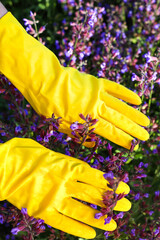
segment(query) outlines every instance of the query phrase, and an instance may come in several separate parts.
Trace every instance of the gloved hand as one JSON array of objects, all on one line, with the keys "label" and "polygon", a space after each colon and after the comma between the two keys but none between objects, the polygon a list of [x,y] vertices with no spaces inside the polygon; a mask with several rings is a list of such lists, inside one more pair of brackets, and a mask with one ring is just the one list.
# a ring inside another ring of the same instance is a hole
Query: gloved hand
[{"label": "gloved hand", "polygon": [[[77,236],[90,239],[95,237],[95,230],[89,225],[112,232],[116,227],[116,223],[113,219],[109,224],[104,225],[104,216],[98,220],[93,217],[98,211],[78,201],[77,199],[102,206],[102,194],[109,189],[107,186],[107,182],[103,176],[104,173],[99,170],[92,168],[86,163],[80,160],[58,153],[52,151],[48,149],[31,139],[13,138],[12,140],[0,145],[0,151],[1,155],[0,162],[0,201],[5,199],[20,209],[23,207],[27,208],[29,215],[34,217],[43,219],[48,224],[58,229]],[[132,204],[125,198],[123,198],[117,202],[114,210],[121,211],[128,211]],[[121,181],[116,193],[123,193],[128,194],[129,190],[128,185]]]},{"label": "gloved hand", "polygon": [[121,99],[137,106],[141,101],[138,95],[126,88],[114,82],[104,79],[99,79],[88,74],[82,73],[73,68],[61,66],[55,55],[48,49],[28,34],[14,17],[8,12],[0,21],[0,71],[17,87],[32,106],[36,112],[50,118],[53,113],[58,117],[62,117],[63,121],[60,131],[67,133],[70,131],[70,124],[80,120],[79,115],[81,113],[85,116],[89,113],[94,118],[99,120],[95,126],[95,132],[111,141],[128,149],[131,147],[131,142],[134,136],[141,140],[147,140],[149,136],[148,132],[139,125],[146,126],[149,124],[149,119],[140,112],[118,99]]}]

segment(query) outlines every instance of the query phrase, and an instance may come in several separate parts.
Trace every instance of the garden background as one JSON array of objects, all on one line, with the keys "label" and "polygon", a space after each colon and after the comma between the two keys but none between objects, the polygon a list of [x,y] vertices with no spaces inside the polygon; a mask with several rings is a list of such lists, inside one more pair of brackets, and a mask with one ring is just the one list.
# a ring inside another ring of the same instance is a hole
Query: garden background
[{"label": "garden background", "polygon": [[[96,148],[90,149],[76,143],[76,139],[68,140],[67,135],[57,132],[58,120],[54,119],[47,120],[37,115],[21,94],[4,76],[0,74],[0,139],[2,143],[14,137],[28,137],[34,139],[43,145],[51,149],[68,155],[75,156],[87,162],[93,167],[108,173],[112,173],[118,178],[122,178],[131,187],[131,192],[127,197],[132,203],[132,209],[127,213],[122,213],[117,217],[118,229],[111,233],[106,232],[96,229],[97,233],[96,239],[105,239],[156,240],[160,239],[160,61],[160,0],[150,0],[136,1],[128,0],[119,1],[87,0],[25,0],[1,1],[6,7],[17,18],[30,34],[42,42],[56,54],[62,65],[72,67],[98,77],[104,77],[121,84],[137,92],[142,99],[142,104],[137,108],[150,118],[150,125],[146,128],[150,134],[150,139],[145,142],[140,141],[138,151],[128,151],[102,138],[93,135],[92,140],[99,139]],[[46,226],[41,220],[32,222],[26,214],[17,209],[6,201],[2,201],[0,205],[0,240],[11,239],[68,239],[66,240],[81,239]],[[34,16],[37,21],[31,26],[27,25],[27,19],[33,20]],[[14,231],[21,226],[23,231]],[[54,134],[49,134],[52,129]]]}]

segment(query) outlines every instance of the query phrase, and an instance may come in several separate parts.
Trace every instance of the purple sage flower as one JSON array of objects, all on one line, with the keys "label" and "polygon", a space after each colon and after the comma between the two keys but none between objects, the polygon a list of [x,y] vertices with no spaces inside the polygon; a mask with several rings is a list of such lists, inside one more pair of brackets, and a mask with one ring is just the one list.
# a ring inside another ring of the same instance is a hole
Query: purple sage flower
[{"label": "purple sage flower", "polygon": [[104,232],[104,235],[107,240],[109,236],[109,232],[105,231],[107,232]]},{"label": "purple sage flower", "polygon": [[22,214],[25,215],[27,214],[27,208],[22,208],[21,211]]},{"label": "purple sage flower", "polygon": [[15,129],[16,134],[17,133],[21,131],[23,129],[19,126],[16,126]]},{"label": "purple sage flower", "polygon": [[105,223],[103,224],[109,224],[112,218],[111,217],[107,217],[106,219],[105,217]]},{"label": "purple sage flower", "polygon": [[72,129],[70,130],[74,130],[73,131],[79,128],[78,122],[73,122],[75,123],[71,124],[70,128]]},{"label": "purple sage flower", "polygon": [[73,53],[73,49],[71,48],[65,53],[66,57],[71,57],[71,56]]},{"label": "purple sage flower", "polygon": [[137,193],[134,197],[135,200],[139,200],[140,198],[140,193]]},{"label": "purple sage flower", "polygon": [[123,218],[124,214],[125,213],[121,212],[120,213],[116,215],[117,219],[119,218]]},{"label": "purple sage flower", "polygon": [[154,231],[154,235],[158,235],[160,231],[159,229],[157,229]]},{"label": "purple sage flower", "polygon": [[131,233],[134,237],[135,235],[135,231],[137,230],[133,229],[132,228]]},{"label": "purple sage flower", "polygon": [[96,213],[95,216],[96,219],[100,219],[100,218],[102,215],[102,213],[100,212],[98,213]]},{"label": "purple sage flower", "polygon": [[160,191],[158,190],[159,191],[155,191],[155,196],[158,197],[160,196]]},{"label": "purple sage flower", "polygon": [[154,212],[155,211],[149,211],[149,215],[151,216]]},{"label": "purple sage flower", "polygon": [[112,171],[108,171],[110,172],[103,174],[104,178],[106,179],[110,178],[113,179],[114,177],[114,175]]},{"label": "purple sage flower", "polygon": [[14,228],[11,230],[11,233],[14,235],[18,235],[16,234],[20,231],[18,227]]},{"label": "purple sage flower", "polygon": [[0,223],[3,224],[4,220],[3,216],[0,214]]},{"label": "purple sage flower", "polygon": [[148,192],[147,194],[146,192],[144,195],[145,198],[148,198],[149,196]]}]

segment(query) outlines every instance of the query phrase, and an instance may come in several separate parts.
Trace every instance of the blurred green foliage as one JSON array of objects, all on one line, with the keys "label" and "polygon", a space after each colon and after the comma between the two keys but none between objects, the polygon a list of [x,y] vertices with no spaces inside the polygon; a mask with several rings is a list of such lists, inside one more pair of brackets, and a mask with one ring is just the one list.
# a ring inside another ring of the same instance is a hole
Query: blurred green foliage
[{"label": "blurred green foliage", "polygon": [[8,11],[11,11],[13,15],[17,18],[20,23],[24,26],[23,19],[24,18],[29,18],[30,11],[38,13],[37,14],[38,18],[41,25],[47,25],[47,30],[43,35],[48,41],[50,45],[46,47],[48,47],[54,50],[54,46],[55,34],[57,30],[59,25],[65,16],[66,13],[64,13],[60,5],[57,0],[32,0],[34,1],[27,0],[23,1],[19,0],[12,0],[14,1],[8,0],[3,0],[2,3],[4,4]]}]

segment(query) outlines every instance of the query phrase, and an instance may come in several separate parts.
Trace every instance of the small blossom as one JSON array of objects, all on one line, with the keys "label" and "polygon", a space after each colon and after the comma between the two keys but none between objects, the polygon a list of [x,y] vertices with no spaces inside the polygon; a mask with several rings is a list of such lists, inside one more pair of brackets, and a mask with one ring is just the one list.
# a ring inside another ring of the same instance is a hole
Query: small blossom
[{"label": "small blossom", "polygon": [[26,215],[27,213],[27,209],[26,208],[22,208],[21,211],[22,214]]},{"label": "small blossom", "polygon": [[41,26],[38,32],[40,34],[44,32],[46,28],[45,26]]},{"label": "small blossom", "polygon": [[43,140],[43,141],[47,143],[48,141],[49,143],[49,137],[47,136],[45,136]]},{"label": "small blossom", "polygon": [[158,230],[160,229],[157,229],[154,231],[154,235],[158,235],[160,231]]},{"label": "small blossom", "polygon": [[33,21],[35,21],[36,12],[32,13],[34,12],[30,11],[30,16]]},{"label": "small blossom", "polygon": [[103,174],[104,178],[107,179],[109,178],[112,179],[114,178],[114,176],[113,172],[109,171],[108,173]]},{"label": "small blossom", "polygon": [[107,148],[108,151],[110,152],[112,149],[113,147],[109,144],[111,143],[108,143]]},{"label": "small blossom", "polygon": [[39,135],[38,134],[36,138],[38,142],[42,141],[42,137]]},{"label": "small blossom", "polygon": [[151,10],[151,5],[148,5],[147,7],[147,11],[150,12]]},{"label": "small blossom", "polygon": [[155,196],[158,197],[160,196],[160,191],[158,190],[159,191],[155,191]]},{"label": "small blossom", "polygon": [[98,156],[98,160],[102,163],[104,162],[104,157],[100,156]]},{"label": "small blossom", "polygon": [[88,22],[88,24],[91,25],[89,26],[93,28],[94,24],[94,22],[91,18]]},{"label": "small blossom", "polygon": [[106,65],[106,63],[104,62],[100,65],[101,69],[105,69]]},{"label": "small blossom", "polygon": [[37,221],[39,225],[43,224],[44,222],[44,220],[40,219],[37,220]]},{"label": "small blossom", "polygon": [[125,66],[124,64],[121,70],[121,73],[124,73],[128,71],[128,68],[126,63]]},{"label": "small blossom", "polygon": [[70,57],[73,53],[73,49],[71,48],[66,52],[65,56],[66,54],[66,57]]},{"label": "small blossom", "polygon": [[146,164],[145,162],[144,167],[147,168],[149,164],[147,162]]},{"label": "small blossom", "polygon": [[125,213],[121,212],[120,213],[116,215],[117,219],[119,218],[123,218],[124,214]]},{"label": "small blossom", "polygon": [[95,11],[91,11],[91,16],[88,22],[89,25],[93,28],[94,25],[97,21],[97,9],[93,10]]},{"label": "small blossom", "polygon": [[78,122],[74,122],[76,123],[71,124],[70,128],[72,129],[70,130],[74,130],[72,131],[79,129],[79,127]]},{"label": "small blossom", "polygon": [[101,70],[99,70],[97,75],[99,76],[97,77],[103,77],[103,71]]},{"label": "small blossom", "polygon": [[23,18],[24,24],[25,26],[30,25],[34,24],[32,23],[34,22],[25,18]]},{"label": "small blossom", "polygon": [[144,10],[144,6],[142,4],[140,7],[139,5],[139,10],[142,11]]},{"label": "small blossom", "polygon": [[60,48],[59,41],[57,40],[55,40],[55,45],[57,50],[61,49]]},{"label": "small blossom", "polygon": [[97,205],[93,204],[90,204],[90,205],[92,208],[97,209]]},{"label": "small blossom", "polygon": [[15,131],[16,133],[21,132],[22,128],[20,126],[16,126],[15,129]]},{"label": "small blossom", "polygon": [[112,52],[113,56],[112,57],[120,56],[120,52],[119,49],[113,49]]},{"label": "small blossom", "polygon": [[156,30],[160,28],[160,24],[155,24],[154,26],[154,30],[155,28]]},{"label": "small blossom", "polygon": [[100,213],[96,213],[95,216],[96,219],[100,219],[100,218],[102,215],[101,211]]},{"label": "small blossom", "polygon": [[140,193],[137,193],[134,197],[135,200],[139,200],[140,196]]},{"label": "small blossom", "polygon": [[104,219],[105,221],[104,225],[105,224],[109,224],[112,218],[110,217],[108,217]]},{"label": "small blossom", "polygon": [[14,235],[18,235],[16,234],[20,231],[18,227],[14,228],[11,230],[11,233]]},{"label": "small blossom", "polygon": [[142,168],[143,165],[144,167],[144,163],[142,162],[140,162],[138,166],[138,168]]},{"label": "small blossom", "polygon": [[31,25],[29,25],[26,27],[26,31],[29,32],[30,32],[32,28]]},{"label": "small blossom", "polygon": [[3,216],[0,214],[0,223],[3,224],[4,220]]},{"label": "small blossom", "polygon": [[104,232],[104,235],[107,240],[109,236],[109,232],[105,231],[107,232]]},{"label": "small blossom", "polygon": [[158,59],[155,57],[151,56],[151,53],[149,52],[145,54],[144,53],[143,57],[146,58],[146,62],[149,63],[153,61],[157,61]]},{"label": "small blossom", "polygon": [[135,231],[137,230],[133,229],[132,228],[131,233],[134,237],[135,235]]},{"label": "small blossom", "polygon": [[5,240],[9,240],[10,239],[10,235],[8,233],[5,237]]},{"label": "small blossom", "polygon": [[128,13],[128,17],[131,18],[133,13],[131,9]]},{"label": "small blossom", "polygon": [[149,215],[151,216],[154,212],[155,211],[149,211]]},{"label": "small blossom", "polygon": [[147,175],[145,174],[137,174],[139,175],[135,176],[135,179],[139,179],[147,177]]},{"label": "small blossom", "polygon": [[123,180],[125,183],[129,182],[129,178],[128,173],[125,173],[124,176]]},{"label": "small blossom", "polygon": [[82,60],[84,57],[84,53],[82,51],[79,55],[79,59]]},{"label": "small blossom", "polygon": [[148,192],[147,194],[146,192],[144,195],[145,198],[148,198],[149,196]]},{"label": "small blossom", "polygon": [[155,81],[157,78],[157,72],[154,72],[152,76],[152,80]]}]

